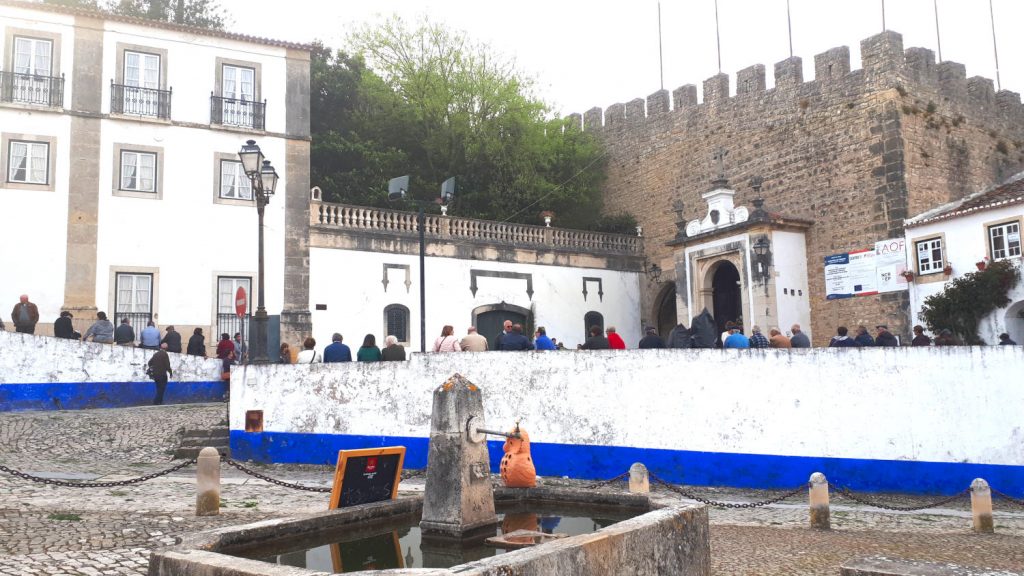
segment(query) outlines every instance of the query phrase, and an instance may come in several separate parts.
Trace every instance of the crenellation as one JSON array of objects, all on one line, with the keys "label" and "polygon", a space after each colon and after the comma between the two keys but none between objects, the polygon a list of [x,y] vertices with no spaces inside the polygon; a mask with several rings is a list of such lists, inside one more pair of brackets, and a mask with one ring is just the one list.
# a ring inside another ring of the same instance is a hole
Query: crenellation
[{"label": "crenellation", "polygon": [[582,130],[582,126],[583,118],[581,114],[577,113],[573,113],[566,116],[564,120],[564,126],[566,131],[578,131]]},{"label": "crenellation", "polygon": [[994,82],[990,79],[979,76],[975,76],[967,79],[967,95],[972,105],[980,107],[986,110],[992,110],[995,104],[995,95]]},{"label": "crenellation", "polygon": [[687,84],[678,88],[673,91],[673,101],[675,110],[679,110],[692,107],[696,107],[698,104],[697,93],[697,87],[692,84]]},{"label": "crenellation", "polygon": [[938,82],[938,71],[936,65],[934,52],[930,49],[919,47],[910,47],[905,52],[906,69],[905,72],[911,79],[921,82],[933,84]]},{"label": "crenellation", "polygon": [[597,107],[593,107],[585,112],[583,117],[584,129],[588,131],[595,130],[600,130],[603,126],[603,112],[601,108]]},{"label": "crenellation", "polygon": [[791,57],[774,64],[775,88],[799,87],[803,83],[803,72],[802,59],[799,57]]},{"label": "crenellation", "polygon": [[871,83],[888,79],[891,74],[901,72],[905,65],[905,59],[902,34],[887,30],[879,34],[861,41],[862,68],[864,72],[866,82]]},{"label": "crenellation", "polygon": [[815,65],[815,80],[822,81],[841,78],[850,72],[851,68],[849,47],[845,46],[840,46],[829,50],[823,53],[815,55],[814,59]]},{"label": "crenellation", "polygon": [[737,74],[737,86],[736,91],[737,95],[746,94],[761,93],[766,90],[766,83],[765,68],[763,64],[757,64],[740,70]]},{"label": "crenellation", "polygon": [[648,116],[653,116],[662,114],[668,112],[670,109],[670,96],[668,90],[662,89],[647,97],[647,110]]},{"label": "crenellation", "polygon": [[967,97],[967,85],[966,66],[960,63],[949,61],[943,61],[937,65],[939,85],[942,95],[951,100],[962,101],[966,101]]},{"label": "crenellation", "polygon": [[706,79],[703,84],[703,104],[708,105],[716,104],[726,101],[729,97],[729,75],[721,73]]},{"label": "crenellation", "polygon": [[636,98],[625,104],[625,121],[631,123],[636,123],[642,121],[645,117],[645,104],[644,100],[640,98]]},{"label": "crenellation", "polygon": [[606,109],[604,114],[605,124],[606,127],[611,127],[620,125],[625,122],[625,104],[620,103],[616,103],[611,105]]},{"label": "crenellation", "polygon": [[1021,97],[1019,93],[1007,90],[1000,90],[995,94],[996,105],[1002,115],[1009,120],[1016,122],[1022,121]]}]

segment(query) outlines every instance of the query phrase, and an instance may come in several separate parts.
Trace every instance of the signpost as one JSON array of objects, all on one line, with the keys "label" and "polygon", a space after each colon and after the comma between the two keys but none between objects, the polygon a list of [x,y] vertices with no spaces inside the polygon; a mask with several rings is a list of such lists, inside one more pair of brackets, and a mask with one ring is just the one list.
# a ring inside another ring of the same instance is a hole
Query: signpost
[{"label": "signpost", "polygon": [[406,449],[402,446],[339,451],[338,459],[329,508],[331,509],[387,500],[396,498]]},{"label": "signpost", "polygon": [[[240,330],[242,342],[246,352],[248,348],[246,338],[245,322],[244,320],[248,307],[247,295],[244,286],[239,285],[236,291],[235,298],[235,310],[240,322]],[[241,364],[244,358],[239,358],[235,360]],[[247,357],[247,354],[242,355]]]}]

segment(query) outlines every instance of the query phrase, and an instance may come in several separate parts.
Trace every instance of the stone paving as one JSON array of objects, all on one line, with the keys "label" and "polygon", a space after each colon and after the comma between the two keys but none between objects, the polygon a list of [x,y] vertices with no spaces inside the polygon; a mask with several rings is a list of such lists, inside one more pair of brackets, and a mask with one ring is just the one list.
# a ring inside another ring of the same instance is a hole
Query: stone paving
[{"label": "stone paving", "polygon": [[[70,575],[145,574],[150,550],[176,543],[184,533],[325,509],[328,495],[292,490],[254,479],[232,468],[223,467],[221,516],[195,518],[194,467],[137,485],[89,489],[64,488],[34,483],[0,472],[0,574],[66,574]],[[841,562],[855,557],[879,554],[1024,572],[1024,508],[1011,508],[997,500],[996,535],[972,534],[968,497],[939,509],[912,513],[885,512],[833,498],[831,532],[809,531],[803,496],[779,504],[755,509],[711,509],[713,570],[715,575],[836,575]],[[0,463],[12,468],[53,477],[109,481],[140,476],[172,466],[170,457],[184,430],[216,426],[226,415],[222,404],[60,412],[0,413]],[[323,487],[331,486],[333,468],[316,466],[256,466],[261,472],[280,479]],[[741,502],[766,498],[765,492],[695,487],[691,491],[715,500]],[[927,502],[918,497],[887,497],[887,502],[908,505]],[[403,481],[403,490],[422,490],[422,477]],[[654,493],[658,499],[675,500],[679,496],[656,486]],[[544,484],[587,484],[559,479],[543,479]],[[624,482],[601,488],[622,491]]]}]

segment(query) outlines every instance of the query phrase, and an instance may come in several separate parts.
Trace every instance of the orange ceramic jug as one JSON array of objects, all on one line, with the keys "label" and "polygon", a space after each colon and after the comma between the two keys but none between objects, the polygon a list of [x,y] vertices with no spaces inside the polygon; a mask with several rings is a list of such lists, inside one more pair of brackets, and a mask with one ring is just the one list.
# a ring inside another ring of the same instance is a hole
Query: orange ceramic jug
[{"label": "orange ceramic jug", "polygon": [[500,470],[501,476],[506,486],[511,487],[531,488],[536,486],[536,470],[530,452],[530,443],[528,433],[518,427],[509,433],[519,432],[520,438],[507,438],[503,447],[505,454],[501,461]]}]

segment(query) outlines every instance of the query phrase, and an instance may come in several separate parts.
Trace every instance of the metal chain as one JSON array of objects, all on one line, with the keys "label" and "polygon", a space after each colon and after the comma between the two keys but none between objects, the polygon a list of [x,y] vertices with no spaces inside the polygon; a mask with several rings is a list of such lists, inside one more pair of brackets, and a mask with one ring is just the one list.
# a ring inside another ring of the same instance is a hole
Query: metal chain
[{"label": "metal chain", "polygon": [[629,470],[612,478],[594,483],[589,485],[584,486],[583,489],[594,489],[609,485],[625,478],[630,475]]},{"label": "metal chain", "polygon": [[756,502],[742,503],[722,502],[703,498],[692,493],[688,492],[676,485],[663,480],[653,473],[649,471],[649,477],[657,483],[676,493],[685,497],[713,507],[732,509],[746,509],[762,507],[777,503],[787,499],[801,492],[809,487],[809,483],[803,483],[790,491],[773,498]]},{"label": "metal chain", "polygon": [[909,512],[918,511],[933,508],[947,504],[962,497],[970,492],[969,488],[962,491],[954,495],[925,505],[915,506],[895,506],[880,503],[876,501],[872,501],[860,496],[855,495],[848,487],[836,487],[837,494],[862,504],[873,507],[893,511]]},{"label": "metal chain", "polygon": [[328,493],[332,492],[332,488],[315,487],[286,482],[272,478],[249,468],[234,460],[227,456],[222,454],[221,459],[223,462],[241,471],[246,474],[279,486],[312,492],[324,493]]},{"label": "metal chain", "polygon": [[103,488],[132,485],[140,483],[175,472],[196,463],[197,459],[191,459],[180,463],[170,468],[133,479],[115,481],[99,482],[83,482],[65,481],[35,476],[0,465],[0,471],[34,482],[62,487],[81,488]]},{"label": "metal chain", "polygon": [[1018,506],[1024,507],[1024,499],[1019,499],[1008,495],[995,489],[990,487],[991,492],[999,497],[1008,501]]}]

